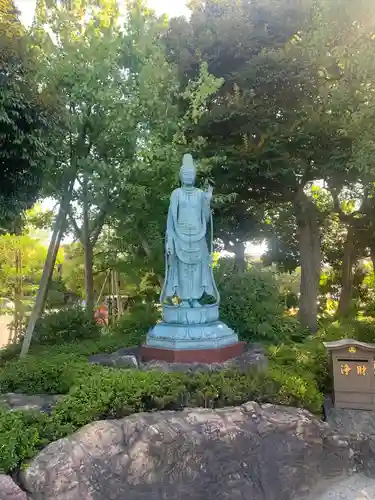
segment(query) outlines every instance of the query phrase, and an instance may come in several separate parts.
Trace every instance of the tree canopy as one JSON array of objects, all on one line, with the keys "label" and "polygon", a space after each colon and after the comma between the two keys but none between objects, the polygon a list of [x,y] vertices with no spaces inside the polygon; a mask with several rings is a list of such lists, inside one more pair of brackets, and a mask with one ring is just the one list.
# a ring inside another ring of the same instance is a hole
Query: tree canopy
[{"label": "tree canopy", "polygon": [[38,197],[47,167],[47,159],[48,153],[46,136],[48,125],[53,119],[53,113],[43,98],[43,94],[38,87],[38,82],[35,77],[35,60],[31,44],[28,36],[20,22],[13,0],[1,0],[0,5],[0,230],[17,228],[24,210],[31,207]]},{"label": "tree canopy", "polygon": [[6,229],[16,228],[17,217],[39,197],[51,196],[59,205],[34,319],[42,311],[60,240],[67,232],[74,237],[66,279],[92,311],[108,272],[118,272],[123,289],[147,295],[147,301],[156,298],[163,280],[165,219],[170,192],[178,183],[178,171],[183,153],[192,152],[198,164],[198,184],[214,183],[215,249],[234,252],[238,274],[247,269],[246,244],[267,241],[268,249],[261,262],[265,266],[277,264],[277,273],[293,272],[293,291],[299,279],[298,314],[302,324],[315,332],[325,295],[331,292],[338,304],[336,314],[342,317],[350,311],[351,299],[364,291],[361,259],[375,260],[374,217],[374,141],[375,9],[372,0],[253,0],[192,0],[190,17],[170,19],[155,14],[140,0],[128,1],[121,11],[116,0],[78,1],[38,0],[33,24],[28,31],[21,26],[12,1],[2,2],[0,114],[1,170],[4,180],[0,187],[0,225]]}]

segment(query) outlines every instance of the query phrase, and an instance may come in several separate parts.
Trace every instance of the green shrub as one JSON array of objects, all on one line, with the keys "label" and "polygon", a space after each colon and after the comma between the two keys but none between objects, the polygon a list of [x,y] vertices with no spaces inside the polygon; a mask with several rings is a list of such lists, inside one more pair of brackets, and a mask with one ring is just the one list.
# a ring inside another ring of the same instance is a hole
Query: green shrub
[{"label": "green shrub", "polygon": [[260,341],[279,341],[302,331],[297,320],[285,315],[283,300],[279,292],[279,287],[273,271],[253,269],[240,271],[234,267],[234,262],[230,259],[222,259],[215,269],[215,273],[221,298],[220,309],[221,319],[239,334],[241,339],[249,342]]},{"label": "green shrub", "polygon": [[56,407],[53,412],[53,418],[61,425],[70,424],[77,428],[95,420],[106,418],[118,418],[138,412],[156,409],[166,409],[173,403],[178,401],[181,407],[184,390],[184,377],[180,374],[171,373],[148,372],[118,370],[107,368],[98,368],[95,374],[88,378],[82,379],[80,384],[72,388],[69,394]]},{"label": "green shrub", "polygon": [[19,342],[13,342],[2,348],[0,348],[0,364],[4,364],[3,363],[14,359],[18,357],[21,351],[21,343]]},{"label": "green shrub", "polygon": [[299,374],[290,369],[281,370],[276,366],[270,368],[268,375],[273,382],[277,390],[272,399],[273,402],[283,405],[298,407],[303,407],[315,413],[320,414],[322,410],[323,400],[323,395],[320,391],[317,383],[313,376],[308,376],[305,374]]},{"label": "green shrub", "polygon": [[147,332],[160,318],[160,313],[153,305],[141,304],[135,304],[129,312],[125,312],[111,329],[115,335],[123,335],[126,346],[136,346],[142,344],[145,340]]},{"label": "green shrub", "polygon": [[297,344],[289,343],[276,346],[270,346],[268,350],[268,354],[274,374],[278,371],[282,373],[286,370],[295,374],[305,379],[313,379],[316,384],[319,391],[323,393],[329,392],[332,388],[332,384],[329,360],[329,356],[321,340],[317,338],[310,338],[303,343]]},{"label": "green shrub", "polygon": [[22,392],[28,394],[48,393],[53,394],[64,394],[68,392],[71,386],[77,382],[82,373],[86,374],[97,368],[88,363],[87,358],[91,355],[99,353],[111,353],[123,347],[128,347],[134,345],[134,338],[123,335],[115,334],[109,331],[104,331],[99,339],[90,339],[60,344],[55,346],[43,345],[32,345],[31,354],[22,360],[18,360],[18,351],[15,359],[1,360],[0,373],[0,392]]},{"label": "green shrub", "polygon": [[75,382],[81,376],[87,376],[95,367],[88,364],[87,360],[83,360],[73,355],[69,356],[56,354],[45,358],[30,356],[18,361],[13,361],[5,364],[0,370],[0,393],[13,392],[32,394],[63,394],[67,393]]},{"label": "green shrub", "polygon": [[353,320],[349,323],[343,325],[342,328],[346,330],[349,326],[353,329],[354,333],[354,338],[362,342],[375,343],[375,318],[371,317],[358,317],[357,319]]},{"label": "green shrub", "polygon": [[33,342],[43,345],[54,344],[78,340],[97,338],[100,336],[100,328],[92,316],[86,313],[86,311],[78,307],[74,307],[61,310],[57,312],[49,313],[40,318],[36,325],[33,340]]},{"label": "green shrub", "polygon": [[69,424],[76,428],[98,419],[122,417],[136,412],[167,409],[175,409],[188,406],[220,407],[240,404],[250,400],[283,404],[291,404],[304,407],[314,412],[321,412],[322,397],[312,376],[305,378],[288,370],[279,372],[273,368],[264,374],[256,373],[241,373],[233,370],[206,374],[188,375],[176,373],[127,371],[102,368],[73,388],[67,396],[56,406],[52,416],[60,426]]},{"label": "green shrub", "polygon": [[[58,387],[57,376],[67,377],[65,388],[75,380],[68,393],[56,406],[50,416],[33,412],[12,412],[0,411],[0,471],[8,473],[21,465],[22,461],[31,457],[42,447],[51,441],[70,434],[82,426],[98,419],[119,418],[138,412],[144,411],[181,409],[186,406],[199,406],[215,408],[240,404],[251,400],[304,407],[316,413],[321,413],[322,397],[312,376],[302,376],[286,367],[281,369],[273,365],[269,370],[263,373],[254,372],[242,373],[232,370],[191,375],[179,373],[147,372],[128,370],[118,370],[96,366],[90,369],[82,363],[74,367],[75,373],[73,377],[68,369],[52,370],[54,389],[62,390],[62,382]],[[29,381],[34,390],[51,388],[51,384],[47,380],[34,382],[32,372]],[[48,364],[44,364],[44,372],[47,376]],[[17,373],[21,375],[22,371],[21,366]],[[24,370],[30,368],[23,365]]]},{"label": "green shrub", "polygon": [[11,412],[0,408],[0,473],[6,473],[17,468],[22,461],[32,457],[40,448],[48,443],[49,439],[43,437],[43,429],[49,428],[51,420],[45,415],[38,412],[21,412],[17,411]]}]

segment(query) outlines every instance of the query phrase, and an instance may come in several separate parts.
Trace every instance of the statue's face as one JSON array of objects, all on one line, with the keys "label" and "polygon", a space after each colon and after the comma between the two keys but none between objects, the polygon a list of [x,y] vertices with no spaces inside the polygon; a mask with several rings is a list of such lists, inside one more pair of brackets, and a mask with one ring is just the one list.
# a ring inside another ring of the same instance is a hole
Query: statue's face
[{"label": "statue's face", "polygon": [[195,170],[191,169],[186,169],[181,172],[181,180],[182,184],[188,186],[192,186],[195,184],[196,174]]}]

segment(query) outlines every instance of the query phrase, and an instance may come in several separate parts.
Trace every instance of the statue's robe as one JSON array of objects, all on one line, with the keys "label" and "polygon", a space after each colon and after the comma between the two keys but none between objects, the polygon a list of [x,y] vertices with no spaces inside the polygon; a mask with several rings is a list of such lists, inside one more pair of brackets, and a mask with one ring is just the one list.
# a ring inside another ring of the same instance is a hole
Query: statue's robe
[{"label": "statue's robe", "polygon": [[174,250],[168,258],[164,288],[162,294],[162,300],[168,297],[178,296],[182,300],[199,300],[204,293],[216,297],[217,293],[212,270],[210,254],[207,243],[207,229],[210,223],[210,208],[204,192],[196,188],[189,190],[182,188],[175,189],[171,196],[168,216],[166,238]]}]

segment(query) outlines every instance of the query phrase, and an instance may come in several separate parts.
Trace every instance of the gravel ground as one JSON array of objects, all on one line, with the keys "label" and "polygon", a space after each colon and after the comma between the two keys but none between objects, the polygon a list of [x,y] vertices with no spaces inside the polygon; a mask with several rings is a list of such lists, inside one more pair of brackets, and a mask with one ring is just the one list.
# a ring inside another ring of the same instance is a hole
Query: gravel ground
[{"label": "gravel ground", "polygon": [[308,500],[375,500],[375,479],[371,479],[361,475],[353,475],[353,476],[340,480],[330,484],[322,485],[310,496]]}]

